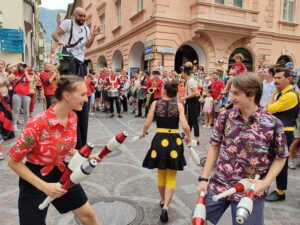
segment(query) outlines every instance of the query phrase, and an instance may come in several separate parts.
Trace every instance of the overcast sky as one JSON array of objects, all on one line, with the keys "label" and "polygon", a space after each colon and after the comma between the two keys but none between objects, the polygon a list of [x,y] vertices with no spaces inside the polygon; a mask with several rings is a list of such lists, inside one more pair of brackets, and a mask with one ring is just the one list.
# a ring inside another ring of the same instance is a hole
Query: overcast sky
[{"label": "overcast sky", "polygon": [[73,3],[75,1],[73,0],[42,0],[42,4],[41,6],[45,8],[52,9],[62,9],[67,10],[67,7],[69,3]]}]

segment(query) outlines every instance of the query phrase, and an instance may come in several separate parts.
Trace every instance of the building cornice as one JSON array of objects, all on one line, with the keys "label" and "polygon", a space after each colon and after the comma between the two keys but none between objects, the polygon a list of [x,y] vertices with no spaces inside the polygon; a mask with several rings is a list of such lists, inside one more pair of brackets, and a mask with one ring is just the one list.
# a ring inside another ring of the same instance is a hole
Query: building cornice
[{"label": "building cornice", "polygon": [[263,37],[270,38],[274,40],[275,39],[279,41],[288,42],[286,41],[291,41],[295,42],[300,43],[300,36],[291,35],[287,35],[285,34],[272,32],[264,31],[259,31],[255,34],[257,34],[257,37]]}]

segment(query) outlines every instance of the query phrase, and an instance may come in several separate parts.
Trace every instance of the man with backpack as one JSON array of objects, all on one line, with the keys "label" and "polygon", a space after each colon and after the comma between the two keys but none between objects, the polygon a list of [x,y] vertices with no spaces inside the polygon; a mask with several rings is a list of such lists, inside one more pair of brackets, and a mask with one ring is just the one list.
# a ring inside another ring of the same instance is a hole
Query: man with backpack
[{"label": "man with backpack", "polygon": [[[52,39],[62,46],[62,53],[61,51],[63,57],[60,61],[60,75],[76,75],[82,77],[82,78],[87,75],[87,68],[84,62],[85,49],[89,47],[93,44],[95,36],[99,34],[100,30],[99,26],[94,26],[92,33],[89,28],[85,24],[86,17],[86,13],[84,9],[77,7],[79,8],[75,8],[73,15],[74,19],[72,20],[68,19],[64,20],[53,34]],[[87,140],[88,120],[88,115],[89,111],[87,101],[83,107],[82,111],[78,112],[77,113],[78,120],[77,139],[76,149],[80,149],[84,144],[85,146]]]}]

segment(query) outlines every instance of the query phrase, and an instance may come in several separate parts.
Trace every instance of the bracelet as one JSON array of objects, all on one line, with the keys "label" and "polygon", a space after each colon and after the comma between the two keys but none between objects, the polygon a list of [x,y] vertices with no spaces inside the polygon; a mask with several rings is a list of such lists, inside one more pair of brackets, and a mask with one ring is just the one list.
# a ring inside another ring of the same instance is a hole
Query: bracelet
[{"label": "bracelet", "polygon": [[200,176],[199,176],[198,180],[199,182],[204,181],[205,182],[209,182],[209,178],[204,178]]}]

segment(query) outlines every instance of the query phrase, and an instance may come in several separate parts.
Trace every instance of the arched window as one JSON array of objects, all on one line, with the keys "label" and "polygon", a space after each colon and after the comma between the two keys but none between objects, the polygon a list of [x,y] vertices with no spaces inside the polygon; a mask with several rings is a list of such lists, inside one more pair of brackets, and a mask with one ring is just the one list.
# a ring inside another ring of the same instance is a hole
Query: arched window
[{"label": "arched window", "polygon": [[289,56],[285,55],[283,55],[279,57],[276,63],[278,65],[283,66],[288,62],[292,62],[292,61]]},{"label": "arched window", "polygon": [[238,48],[236,49],[232,52],[232,53],[229,58],[228,68],[230,71],[230,69],[235,62],[234,58],[233,58],[235,54],[241,53],[244,57],[243,63],[244,63],[247,68],[247,71],[249,71],[253,72],[253,60],[251,55],[246,49],[242,48]]}]

